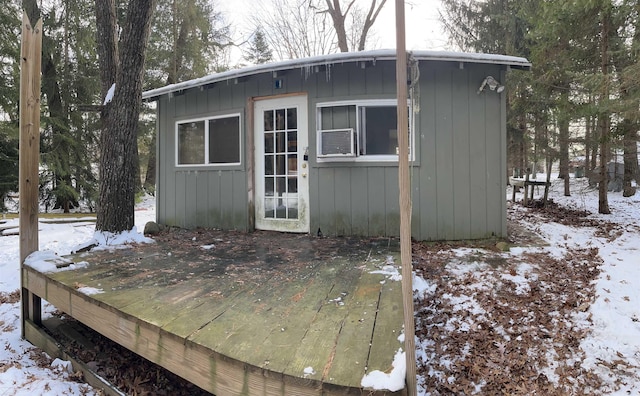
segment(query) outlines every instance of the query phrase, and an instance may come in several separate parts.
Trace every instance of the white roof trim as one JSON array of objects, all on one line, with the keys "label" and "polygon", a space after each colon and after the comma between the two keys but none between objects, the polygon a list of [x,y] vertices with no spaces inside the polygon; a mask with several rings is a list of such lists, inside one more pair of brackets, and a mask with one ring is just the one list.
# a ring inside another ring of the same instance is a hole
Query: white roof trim
[{"label": "white roof trim", "polygon": [[[143,92],[142,98],[146,100],[153,100],[160,96],[218,82],[244,77],[261,73],[300,68],[309,68],[320,65],[362,61],[389,60],[396,60],[396,50],[373,50],[366,51],[330,54],[300,59],[295,59],[252,66],[240,69],[231,70]],[[501,55],[439,51],[409,51],[416,60],[429,60],[474,63],[499,64],[521,69],[530,69],[531,63],[525,58]]]}]

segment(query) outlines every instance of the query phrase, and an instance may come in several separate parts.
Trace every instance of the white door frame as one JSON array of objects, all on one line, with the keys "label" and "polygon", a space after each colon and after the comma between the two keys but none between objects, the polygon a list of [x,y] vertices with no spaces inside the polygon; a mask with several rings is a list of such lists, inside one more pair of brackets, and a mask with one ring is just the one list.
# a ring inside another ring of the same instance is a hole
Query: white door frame
[{"label": "white door frame", "polygon": [[306,95],[288,96],[256,99],[254,103],[254,143],[255,229],[266,230],[308,233],[310,228],[309,209],[308,116],[307,99]]}]

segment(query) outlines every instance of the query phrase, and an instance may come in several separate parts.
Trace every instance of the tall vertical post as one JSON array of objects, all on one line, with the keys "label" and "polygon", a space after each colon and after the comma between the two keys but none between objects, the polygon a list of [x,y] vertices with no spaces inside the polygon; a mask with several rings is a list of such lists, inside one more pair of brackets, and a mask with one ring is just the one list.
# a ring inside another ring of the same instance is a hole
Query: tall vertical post
[{"label": "tall vertical post", "polygon": [[[41,64],[42,50],[42,19],[38,20],[35,26],[31,25],[27,15],[23,12],[22,25],[21,53],[20,98],[20,117],[19,126],[20,130],[19,149],[19,226],[21,277],[21,288],[24,284],[22,266],[26,257],[33,252],[38,250],[38,215],[39,207],[38,203],[39,175],[40,125]],[[22,287],[22,337],[24,337],[24,322],[26,317],[36,322],[40,321],[40,298],[34,295]]]},{"label": "tall vertical post", "polygon": [[397,109],[397,130],[399,150],[398,164],[399,174],[400,231],[402,287],[405,339],[407,396],[413,396],[417,395],[415,347],[415,333],[412,276],[411,222],[412,205],[410,195],[409,160],[409,145],[407,98],[407,59],[405,35],[405,15],[404,0],[396,0],[396,51]]}]

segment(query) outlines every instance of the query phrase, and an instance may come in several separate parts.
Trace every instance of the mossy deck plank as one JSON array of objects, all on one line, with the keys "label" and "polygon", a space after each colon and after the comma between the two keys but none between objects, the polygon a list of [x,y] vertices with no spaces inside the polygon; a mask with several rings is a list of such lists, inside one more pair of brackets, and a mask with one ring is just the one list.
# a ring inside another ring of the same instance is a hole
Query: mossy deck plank
[{"label": "mossy deck plank", "polygon": [[[333,279],[334,282],[331,291],[327,296],[320,309],[314,316],[309,326],[304,328],[303,336],[298,342],[296,347],[290,350],[295,352],[288,356],[288,363],[284,373],[292,375],[302,375],[303,372],[307,378],[331,382],[326,376],[328,370],[332,365],[335,358],[335,347],[345,323],[348,319],[353,305],[358,297],[354,291],[354,285],[358,284],[366,270],[365,266],[353,265],[349,269]],[[360,347],[368,349],[368,341]]]},{"label": "mossy deck plank", "polygon": [[348,306],[348,314],[343,322],[341,330],[332,351],[333,357],[330,364],[325,368],[324,373],[325,380],[332,383],[343,384],[350,386],[358,387],[366,369],[368,355],[371,338],[376,321],[376,313],[381,287],[380,280],[382,276],[365,272],[360,278],[353,291],[353,297]]},{"label": "mossy deck plank", "polygon": [[[83,318],[92,327],[103,327],[101,332],[133,350],[214,392],[225,389],[234,394],[307,395],[361,394],[360,382],[367,369],[387,369],[395,351],[402,345],[396,340],[402,325],[400,282],[386,280],[384,275],[370,273],[383,265],[395,247],[391,240],[334,239],[273,233],[237,234],[220,232],[213,236],[201,231],[170,236],[174,244],[144,245],[121,251],[89,253],[73,256],[75,262],[88,261],[87,267],[45,275],[49,281],[27,274],[25,282],[41,294],[51,294],[54,304]],[[80,285],[103,290],[100,294],[86,295],[79,292]],[[97,309],[110,319],[93,318],[91,309]],[[202,249],[201,243],[216,244],[213,250]],[[193,370],[180,362],[199,362]]]},{"label": "mossy deck plank", "polygon": [[381,290],[380,303],[378,307],[377,318],[372,338],[367,371],[379,370],[385,372],[390,372],[396,352],[400,349],[404,349],[404,343],[399,342],[398,338],[403,332],[403,322],[402,287],[401,282],[388,279],[385,280]]},{"label": "mossy deck plank", "polygon": [[[315,363],[302,367],[291,366],[292,354],[296,353],[301,348],[303,340],[311,330],[329,335],[339,332],[340,326],[345,314],[344,306],[339,304],[349,293],[349,290],[355,279],[359,278],[361,270],[346,265],[324,266],[309,284],[295,294],[276,312],[277,320],[275,328],[254,353],[252,358],[258,361],[268,361],[276,367],[280,367],[285,374],[318,380],[322,379],[322,368],[326,363],[327,356],[323,361],[322,356],[326,354],[323,343],[317,343],[315,350],[308,351]],[[305,373],[304,369],[309,367],[313,368],[314,373]],[[330,344],[333,337],[329,336],[326,344]]]}]

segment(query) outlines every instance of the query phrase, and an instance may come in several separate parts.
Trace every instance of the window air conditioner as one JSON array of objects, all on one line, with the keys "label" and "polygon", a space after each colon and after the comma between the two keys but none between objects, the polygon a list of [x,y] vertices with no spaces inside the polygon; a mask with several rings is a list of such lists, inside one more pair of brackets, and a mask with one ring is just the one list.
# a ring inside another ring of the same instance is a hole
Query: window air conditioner
[{"label": "window air conditioner", "polygon": [[344,129],[322,130],[318,131],[318,142],[319,152],[318,157],[326,158],[329,157],[355,157],[357,152],[356,147],[357,138],[356,133],[352,128]]}]

